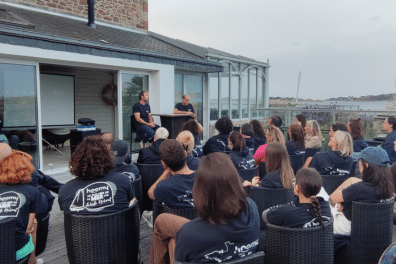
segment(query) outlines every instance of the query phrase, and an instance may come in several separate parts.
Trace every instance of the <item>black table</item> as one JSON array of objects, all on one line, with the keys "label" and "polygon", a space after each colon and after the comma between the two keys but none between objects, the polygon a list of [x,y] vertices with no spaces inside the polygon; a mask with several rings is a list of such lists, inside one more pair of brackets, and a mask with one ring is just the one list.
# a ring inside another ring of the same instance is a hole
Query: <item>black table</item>
[{"label": "black table", "polygon": [[76,129],[71,129],[70,132],[70,144],[71,152],[72,154],[80,142],[82,142],[87,136],[94,135],[98,135],[101,133],[101,129],[96,128],[96,130],[86,131],[79,131]]},{"label": "black table", "polygon": [[180,129],[183,123],[186,122],[186,117],[190,117],[190,115],[186,114],[151,114],[154,116],[160,116],[161,124],[161,126],[166,128],[169,132],[169,139],[176,139],[176,138],[180,131]]}]

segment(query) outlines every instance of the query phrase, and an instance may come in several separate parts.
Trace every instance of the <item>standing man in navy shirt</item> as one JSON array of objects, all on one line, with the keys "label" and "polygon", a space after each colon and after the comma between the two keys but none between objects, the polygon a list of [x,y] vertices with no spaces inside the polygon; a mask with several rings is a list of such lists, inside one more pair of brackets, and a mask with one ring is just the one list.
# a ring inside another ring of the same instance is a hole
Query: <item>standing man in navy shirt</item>
[{"label": "standing man in navy shirt", "polygon": [[151,114],[151,109],[148,103],[149,97],[148,91],[143,91],[139,93],[139,102],[133,106],[133,112],[135,119],[135,126],[137,134],[143,139],[143,143],[149,142],[153,142],[155,131],[160,127],[154,123],[154,120]]},{"label": "standing man in navy shirt", "polygon": [[396,118],[394,117],[387,117],[382,125],[382,129],[386,132],[388,133],[388,134],[385,139],[383,145],[382,143],[382,148],[388,153],[390,162],[389,163],[391,166],[396,160],[396,153],[394,149],[394,143],[396,140]]},{"label": "standing man in navy shirt", "polygon": [[182,96],[182,103],[177,103],[174,109],[174,114],[188,114],[192,117],[186,117],[186,121],[187,121],[196,117],[195,112],[193,106],[189,103],[190,101],[190,96],[186,94]]}]

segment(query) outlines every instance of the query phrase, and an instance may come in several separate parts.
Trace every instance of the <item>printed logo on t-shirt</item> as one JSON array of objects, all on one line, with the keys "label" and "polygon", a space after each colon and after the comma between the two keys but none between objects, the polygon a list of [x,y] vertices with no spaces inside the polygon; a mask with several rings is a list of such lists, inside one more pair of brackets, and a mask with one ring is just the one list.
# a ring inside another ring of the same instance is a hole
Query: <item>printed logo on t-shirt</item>
[{"label": "printed logo on t-shirt", "polygon": [[122,172],[123,174],[127,176],[130,180],[131,182],[134,181],[135,181],[136,177],[134,173],[130,172]]},{"label": "printed logo on t-shirt", "polygon": [[111,182],[97,182],[89,185],[82,189],[78,190],[74,199],[70,207],[70,211],[80,211],[85,210],[93,212],[97,212],[102,210],[106,207],[113,206],[114,204],[114,197],[116,193],[117,189],[115,184]]},{"label": "printed logo on t-shirt", "polygon": [[223,262],[228,260],[232,258],[239,258],[247,256],[252,254],[256,249],[258,245],[258,239],[249,244],[240,246],[240,247],[236,246],[234,247],[234,251],[232,251],[232,245],[235,245],[229,241],[225,242],[225,246],[223,249],[214,251],[205,255],[205,258],[212,261],[219,262]]},{"label": "printed logo on t-shirt", "polygon": [[[320,226],[320,223],[318,218],[316,217],[309,222],[304,224],[303,227],[304,228],[309,228],[313,227]],[[326,216],[322,216],[322,219],[325,225],[326,224],[331,220],[331,218]]]},{"label": "printed logo on t-shirt", "polygon": [[218,139],[217,138],[217,142],[221,145],[222,145],[222,146],[225,152],[225,150],[226,150],[228,146],[226,146],[224,142]]},{"label": "printed logo on t-shirt", "polygon": [[192,196],[192,192],[188,190],[187,189],[186,194],[182,195],[177,198],[179,201],[186,202],[190,204],[194,207],[194,202]]},{"label": "printed logo on t-shirt", "polygon": [[26,197],[22,194],[16,192],[10,191],[11,192],[7,192],[0,194],[0,218],[11,217],[17,217],[19,213],[19,209],[26,203]]}]

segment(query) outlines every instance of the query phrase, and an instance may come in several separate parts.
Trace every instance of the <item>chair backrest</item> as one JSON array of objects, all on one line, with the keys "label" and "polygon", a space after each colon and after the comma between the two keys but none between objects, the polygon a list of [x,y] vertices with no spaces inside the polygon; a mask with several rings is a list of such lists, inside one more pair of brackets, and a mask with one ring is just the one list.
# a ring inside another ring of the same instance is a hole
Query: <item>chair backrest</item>
[{"label": "chair backrest", "polygon": [[137,163],[142,181],[143,203],[143,207],[142,212],[145,210],[151,211],[152,209],[152,200],[148,197],[148,193],[147,195],[149,189],[161,175],[164,171],[162,164],[141,164]]},{"label": "chair backrest", "polygon": [[258,167],[259,175],[260,179],[264,178],[267,173],[266,170],[266,166],[265,162],[259,162]]},{"label": "chair backrest", "polygon": [[291,166],[294,172],[295,175],[299,169],[304,165],[304,155],[290,155],[290,160]]},{"label": "chair backrest", "polygon": [[362,264],[369,263],[377,263],[385,249],[392,243],[393,223],[393,199],[389,199],[388,201],[379,203],[370,203],[352,202],[352,209],[351,232],[351,263],[357,264],[358,263]]},{"label": "chair backrest", "polygon": [[142,213],[143,211],[143,198],[142,183],[141,176],[139,175],[134,179],[136,180],[131,181],[133,191],[137,200],[138,200],[139,208]]},{"label": "chair backrest", "polygon": [[122,211],[110,214],[100,215],[84,215],[64,214],[64,224],[68,259],[71,264],[78,263],[137,263],[138,258],[140,231],[140,221],[138,205],[136,201],[132,206]]},{"label": "chair backrest", "polygon": [[15,223],[14,218],[5,218],[7,219],[0,220],[0,263],[15,263],[16,261],[15,239]]},{"label": "chair backrest", "polygon": [[321,150],[320,146],[319,148],[306,148],[304,156],[304,163],[308,157],[313,157],[316,153],[321,151]]},{"label": "chair backrest", "polygon": [[291,189],[279,188],[265,188],[252,186],[248,186],[248,188],[245,188],[249,197],[255,202],[258,208],[259,213],[260,217],[260,228],[261,230],[265,229],[265,224],[261,216],[263,211],[273,206],[279,205],[286,204],[292,201],[295,197],[292,187]]},{"label": "chair backrest", "polygon": [[135,122],[135,117],[133,113],[130,117],[130,124],[131,134],[136,131]]},{"label": "chair backrest", "polygon": [[238,170],[238,172],[241,178],[242,178],[242,183],[245,179],[246,180],[251,182],[253,177],[257,176],[257,172],[258,168],[256,167],[254,167],[254,168],[242,170]]},{"label": "chair backrest", "polygon": [[349,175],[321,175],[322,177],[322,185],[323,187],[330,196],[344,181],[350,177]]},{"label": "chair backrest", "polygon": [[162,213],[168,213],[180,216],[186,218],[190,220],[194,219],[198,217],[198,214],[195,208],[196,207],[188,208],[171,208],[167,206],[157,202],[153,201],[153,223],[154,223],[157,217]]},{"label": "chair backrest", "polygon": [[333,227],[333,219],[322,228],[321,226],[309,228],[293,228],[276,226],[266,222],[267,227],[266,236],[265,262],[273,264],[279,263],[300,264],[314,264],[318,263],[325,264],[334,264],[334,250]]},{"label": "chair backrest", "polygon": [[[222,263],[235,264],[263,264],[265,259],[265,255],[263,251],[260,251],[245,257],[236,259],[234,260],[224,262]],[[196,264],[192,262],[183,262],[175,261],[174,264]]]}]

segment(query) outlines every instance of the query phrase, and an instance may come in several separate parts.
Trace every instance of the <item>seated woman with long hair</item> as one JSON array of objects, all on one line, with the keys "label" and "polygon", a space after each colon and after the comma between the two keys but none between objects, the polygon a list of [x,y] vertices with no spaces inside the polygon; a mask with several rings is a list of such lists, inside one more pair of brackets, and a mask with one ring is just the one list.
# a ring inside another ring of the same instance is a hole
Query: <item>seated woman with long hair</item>
[{"label": "seated woman with long hair", "polygon": [[322,136],[321,132],[320,127],[316,120],[308,120],[304,128],[305,134],[305,147],[308,148],[320,148],[322,143]]},{"label": "seated woman with long hair", "polygon": [[251,185],[256,186],[268,188],[282,188],[291,189],[294,177],[294,173],[290,163],[290,159],[288,154],[285,148],[281,143],[277,142],[271,142],[267,144],[266,151],[266,159],[265,161],[267,173],[265,177],[260,181],[260,177],[253,177],[252,182],[246,181],[242,184],[245,186]]},{"label": "seated woman with long hair", "polygon": [[213,153],[201,159],[192,193],[196,209],[199,217],[190,221],[185,218],[165,213],[159,215],[155,221],[151,247],[150,263],[173,263],[174,261],[189,262],[222,262],[240,258],[254,253],[258,244],[259,236],[259,214],[255,204],[246,194],[240,181],[238,173],[228,156],[223,153]]},{"label": "seated woman with long hair", "polygon": [[[34,167],[31,163],[32,158],[29,154],[15,150],[14,151],[6,144],[2,145],[1,151],[0,172],[0,209],[0,220],[9,217],[15,219],[15,240],[16,260],[21,260],[30,254],[29,260],[29,264],[36,264],[35,250],[37,227],[37,222],[35,218],[37,213],[41,213],[42,207],[42,196],[38,188],[26,184],[32,181],[31,175],[34,171]],[[43,263],[41,259],[37,259],[37,263]]]},{"label": "seated woman with long hair", "polygon": [[325,227],[325,223],[329,222],[332,216],[329,204],[322,197],[316,196],[319,194],[322,184],[322,178],[316,170],[309,168],[301,169],[297,172],[294,187],[294,194],[298,197],[289,204],[273,207],[264,211],[263,214],[263,219],[266,219],[270,224],[281,226],[295,228],[307,228],[319,226]]},{"label": "seated woman with long hair", "polygon": [[338,234],[349,235],[350,233],[350,221],[352,217],[352,202],[355,201],[370,203],[377,203],[393,197],[394,187],[394,181],[390,170],[388,166],[389,162],[389,157],[386,151],[381,148],[371,147],[367,147],[360,153],[359,162],[359,170],[362,175],[362,179],[351,177],[349,178],[342,184],[330,195],[330,199],[338,205],[331,209],[334,217],[334,233]]},{"label": "seated woman with long hair", "polygon": [[289,155],[303,155],[305,152],[305,148],[304,131],[301,126],[302,125],[296,124],[291,124],[288,131],[290,142],[289,140],[286,144],[286,148],[288,152]]},{"label": "seated woman with long hair", "polygon": [[235,131],[230,134],[228,144],[231,150],[229,154],[229,156],[234,164],[237,170],[244,170],[251,169],[256,167],[254,158],[249,149],[247,148],[245,139],[240,132],[236,131]]},{"label": "seated woman with long hair", "polygon": [[315,168],[320,174],[327,175],[342,175],[351,174],[352,167],[354,162],[353,158],[351,157],[353,152],[352,139],[348,132],[341,131],[337,131],[331,139],[328,145],[333,150],[328,152],[322,152],[316,153],[310,162],[309,167]]},{"label": "seated woman with long hair", "polygon": [[347,123],[347,127],[348,131],[351,135],[353,140],[353,151],[356,152],[360,152],[364,149],[369,146],[367,142],[364,140],[363,135],[363,127],[361,122],[361,118],[357,118],[359,119],[352,119]]},{"label": "seated woman with long hair", "polygon": [[304,129],[306,125],[307,120],[306,119],[305,115],[301,114],[295,116],[295,121],[294,123],[299,125]]},{"label": "seated woman with long hair", "polygon": [[199,122],[195,119],[191,119],[182,124],[180,131],[181,132],[186,130],[191,132],[194,138],[194,147],[191,153],[194,157],[199,157],[199,158],[203,156],[203,151],[202,149],[203,147],[201,143],[200,138],[203,132],[203,128]]},{"label": "seated woman with long hair", "polygon": [[266,138],[267,144],[261,145],[256,151],[254,155],[254,157],[256,165],[260,164],[258,163],[264,161],[265,161],[265,150],[267,146],[268,143],[273,141],[278,142],[285,146],[285,139],[283,134],[280,129],[274,126],[269,126],[266,132]]},{"label": "seated woman with long hair", "polygon": [[266,140],[265,133],[263,128],[258,120],[251,120],[250,123],[252,126],[253,130],[253,134],[252,138],[254,139],[254,148],[256,149],[262,145],[266,144]]},{"label": "seated woman with long hair", "polygon": [[128,208],[129,204],[135,199],[130,180],[125,174],[114,172],[110,172],[114,166],[110,150],[101,139],[100,136],[88,136],[78,146],[73,153],[69,164],[71,174],[77,177],[68,182],[60,189],[58,198],[60,209],[68,213],[79,214],[102,214],[118,212]]}]

